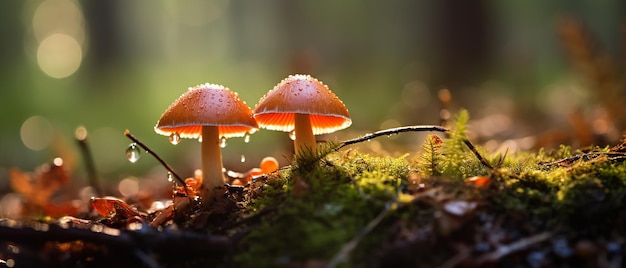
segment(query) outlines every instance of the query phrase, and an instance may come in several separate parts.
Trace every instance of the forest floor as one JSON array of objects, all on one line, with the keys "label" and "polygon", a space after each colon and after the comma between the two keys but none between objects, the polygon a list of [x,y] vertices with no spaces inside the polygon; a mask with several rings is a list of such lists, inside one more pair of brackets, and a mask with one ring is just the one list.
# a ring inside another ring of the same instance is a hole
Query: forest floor
[{"label": "forest floor", "polygon": [[469,117],[461,111],[450,131],[428,136],[419,151],[398,157],[375,156],[347,147],[347,143],[330,142],[319,146],[316,152],[298,154],[292,164],[272,172],[251,177],[243,186],[227,186],[224,197],[207,208],[198,205],[191,187],[175,189],[174,199],[157,209],[142,204],[153,200],[101,198],[90,200],[97,213],[81,214],[60,205],[51,207],[46,198],[69,180],[54,165],[29,177],[25,172],[11,171],[14,192],[21,194],[31,211],[40,211],[30,218],[0,219],[0,267],[47,266],[110,267],[178,267],[202,265],[224,267],[476,267],[493,266],[516,267],[618,267],[624,266],[626,222],[626,143],[575,151],[565,145],[555,150],[491,154],[467,140],[465,125]]}]

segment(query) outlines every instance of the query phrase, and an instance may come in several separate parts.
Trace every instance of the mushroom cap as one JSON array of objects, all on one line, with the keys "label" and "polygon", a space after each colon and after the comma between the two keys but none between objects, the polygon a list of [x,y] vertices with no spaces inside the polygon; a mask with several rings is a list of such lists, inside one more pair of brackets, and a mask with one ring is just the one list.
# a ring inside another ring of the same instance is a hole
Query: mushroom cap
[{"label": "mushroom cap", "polygon": [[329,133],[346,128],[352,123],[347,109],[343,103],[328,87],[318,80],[308,75],[296,74],[298,75],[291,75],[283,80],[264,96],[259,101],[254,110],[254,116],[259,126],[267,129],[288,132],[294,130],[294,114],[298,113],[310,115],[311,124],[314,135]]},{"label": "mushroom cap", "polygon": [[159,134],[168,136],[176,132],[181,138],[197,138],[201,137],[203,126],[219,126],[219,137],[242,137],[247,133],[251,133],[255,132],[258,126],[252,115],[252,111],[248,105],[238,97],[238,95],[222,85],[210,84],[207,83],[190,88],[169,106],[160,118],[155,127],[155,131]]}]

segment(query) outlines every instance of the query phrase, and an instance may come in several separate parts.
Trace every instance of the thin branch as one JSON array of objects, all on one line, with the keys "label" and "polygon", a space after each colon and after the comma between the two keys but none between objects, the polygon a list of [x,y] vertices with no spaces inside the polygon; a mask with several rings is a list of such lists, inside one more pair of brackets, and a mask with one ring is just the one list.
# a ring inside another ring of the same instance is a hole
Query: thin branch
[{"label": "thin branch", "polygon": [[335,267],[348,258],[350,254],[356,247],[364,237],[368,234],[381,223],[384,218],[391,212],[407,205],[413,204],[419,200],[425,197],[433,196],[433,193],[440,191],[436,188],[430,189],[412,196],[412,200],[409,202],[400,202],[396,199],[386,203],[384,209],[362,229],[358,234],[345,244],[343,246],[337,254],[333,258],[327,266],[328,267]]},{"label": "thin branch", "polygon": [[339,264],[347,259],[349,255],[364,237],[374,229],[388,214],[391,210],[392,206],[395,202],[389,202],[381,212],[360,231],[356,236],[351,239],[348,243],[344,244],[340,251],[336,254],[327,266],[330,268],[337,267]]},{"label": "thin branch", "polygon": [[90,185],[94,190],[97,196],[102,196],[103,194],[101,187],[99,186],[95,164],[94,160],[87,142],[87,131],[85,127],[79,126],[75,131],[75,138],[78,144],[84,159],[87,175],[88,180]]},{"label": "thin branch", "polygon": [[232,243],[228,237],[220,235],[211,235],[180,231],[159,231],[155,228],[144,225],[139,231],[131,231],[115,229],[98,224],[91,224],[79,227],[63,227],[57,224],[29,223],[17,223],[12,222],[0,222],[0,237],[5,241],[9,241],[27,247],[38,247],[45,242],[65,242],[80,241],[105,246],[112,251],[119,252],[132,253],[149,266],[154,263],[147,259],[151,254],[144,256],[137,256],[137,250],[164,256],[178,255],[183,256],[203,256],[207,254],[224,254],[231,251]]},{"label": "thin branch", "polygon": [[547,166],[547,167],[556,165],[561,166],[565,166],[570,165],[574,163],[579,160],[588,161],[595,159],[600,156],[607,156],[607,160],[612,161],[617,160],[621,160],[626,158],[626,153],[622,152],[591,152],[587,153],[579,154],[573,156],[558,160],[552,162],[542,163],[538,164],[542,166]]},{"label": "thin branch", "polygon": [[[154,152],[150,149],[144,144],[131,134],[129,130],[128,129],[124,131],[124,135],[142,148],[149,154],[156,158],[156,160],[160,163],[167,169],[182,186],[183,186],[187,185],[185,183],[178,174],[174,171],[172,167],[168,164]],[[186,186],[185,188],[184,186],[185,190],[186,192]]]},{"label": "thin branch", "polygon": [[450,131],[444,127],[433,125],[417,125],[415,126],[406,126],[388,129],[382,130],[372,133],[365,134],[364,136],[357,138],[344,141],[340,143],[340,145],[335,149],[338,150],[346,146],[366,141],[377,137],[382,136],[392,135],[404,132],[420,132],[433,131],[445,133]]},{"label": "thin branch", "polygon": [[478,259],[480,266],[486,262],[495,262],[506,256],[519,251],[524,250],[536,244],[544,241],[552,237],[552,233],[548,232],[544,232],[529,237],[523,238],[517,241],[507,245],[503,245],[498,247],[495,251],[486,254],[482,256]]},{"label": "thin branch", "polygon": [[475,147],[468,139],[464,139],[463,141],[470,150],[472,151],[482,164],[491,170],[494,170],[494,167],[479,153]]}]

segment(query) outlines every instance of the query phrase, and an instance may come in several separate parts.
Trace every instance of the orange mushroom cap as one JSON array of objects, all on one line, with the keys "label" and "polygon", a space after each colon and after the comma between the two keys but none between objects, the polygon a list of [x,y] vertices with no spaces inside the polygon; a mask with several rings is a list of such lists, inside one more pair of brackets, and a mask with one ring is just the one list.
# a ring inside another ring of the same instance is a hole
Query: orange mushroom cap
[{"label": "orange mushroom cap", "polygon": [[182,138],[201,138],[202,126],[219,126],[219,135],[222,137],[242,137],[247,133],[251,133],[255,132],[258,126],[252,115],[252,111],[248,105],[238,97],[238,95],[222,85],[210,84],[203,84],[191,88],[172,103],[162,115],[157,123],[155,127],[155,132],[162,135],[170,135],[176,132]]},{"label": "orange mushroom cap", "polygon": [[288,132],[294,130],[294,113],[309,114],[313,133],[315,135],[335,132],[335,131],[346,128],[352,123],[347,109],[343,103],[328,87],[318,80],[308,75],[291,75],[282,81],[260,99],[254,110],[254,116],[259,126],[267,129]]},{"label": "orange mushroom cap", "polygon": [[269,173],[278,170],[279,166],[279,164],[277,160],[273,157],[269,156],[263,158],[260,163],[260,169],[261,169],[263,173]]}]

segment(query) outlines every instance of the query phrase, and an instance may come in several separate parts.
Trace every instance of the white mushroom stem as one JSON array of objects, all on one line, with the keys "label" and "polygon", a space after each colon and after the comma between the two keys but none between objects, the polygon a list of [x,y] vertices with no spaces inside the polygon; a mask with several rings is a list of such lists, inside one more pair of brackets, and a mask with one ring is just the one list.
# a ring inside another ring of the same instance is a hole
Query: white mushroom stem
[{"label": "white mushroom stem", "polygon": [[201,163],[202,175],[202,200],[205,205],[212,203],[213,200],[221,197],[225,188],[224,185],[224,178],[220,143],[219,130],[219,126],[203,126],[202,129],[201,157],[202,165]]},{"label": "white mushroom stem", "polygon": [[307,147],[314,152],[316,151],[316,141],[312,129],[309,114],[304,114],[296,113],[294,116],[294,133],[295,131],[294,147],[297,156],[303,150]]}]

